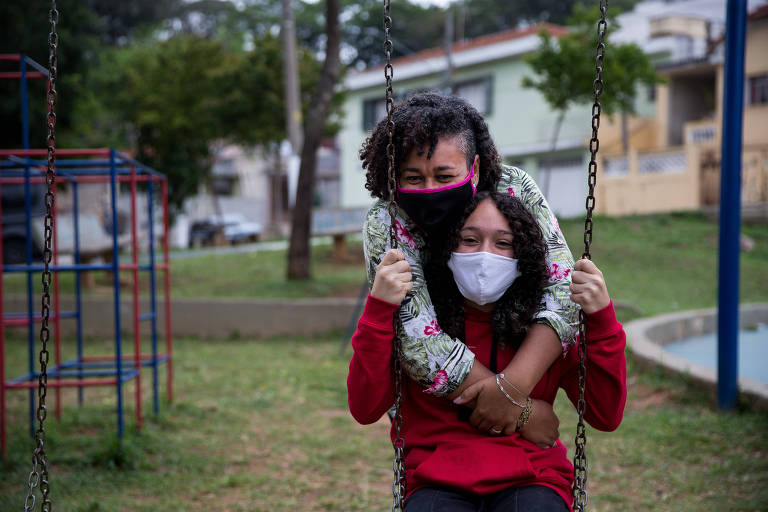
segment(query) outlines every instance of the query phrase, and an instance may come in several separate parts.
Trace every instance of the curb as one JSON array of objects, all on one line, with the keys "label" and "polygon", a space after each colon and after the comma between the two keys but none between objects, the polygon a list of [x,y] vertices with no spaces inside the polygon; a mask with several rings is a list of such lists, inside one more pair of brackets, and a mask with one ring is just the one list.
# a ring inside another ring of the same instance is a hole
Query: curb
[{"label": "curb", "polygon": [[[634,320],[625,325],[628,345],[632,353],[646,366],[660,365],[670,372],[684,375],[716,395],[717,389],[717,370],[685,360],[664,350],[663,345],[685,337],[714,332],[716,328],[717,316],[716,308],[665,314],[653,317]],[[763,410],[768,410],[768,384],[741,376],[738,380],[739,393],[754,407]],[[745,326],[768,322],[768,303],[744,305],[740,307],[740,325]]]}]

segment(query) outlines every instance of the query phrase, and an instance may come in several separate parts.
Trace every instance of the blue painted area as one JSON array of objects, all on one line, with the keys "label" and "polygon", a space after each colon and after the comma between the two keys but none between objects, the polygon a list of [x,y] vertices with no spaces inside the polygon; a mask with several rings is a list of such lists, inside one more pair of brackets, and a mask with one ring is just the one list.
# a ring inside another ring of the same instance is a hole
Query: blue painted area
[{"label": "blue painted area", "polygon": [[[739,330],[738,371],[739,376],[748,378],[768,384],[768,335],[768,325],[762,324],[755,330]],[[664,350],[692,362],[711,368],[716,370],[717,354],[717,348],[716,333],[691,337],[664,345]]]}]

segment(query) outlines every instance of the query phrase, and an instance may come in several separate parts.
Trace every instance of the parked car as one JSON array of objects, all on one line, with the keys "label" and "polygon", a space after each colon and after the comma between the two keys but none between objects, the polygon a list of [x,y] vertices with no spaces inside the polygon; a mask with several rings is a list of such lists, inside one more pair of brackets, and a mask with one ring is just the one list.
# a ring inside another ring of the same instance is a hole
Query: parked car
[{"label": "parked car", "polygon": [[249,220],[242,214],[233,213],[220,216],[213,216],[193,222],[190,227],[189,247],[197,247],[209,245],[218,245],[222,243],[234,244],[255,242],[259,240],[262,230],[261,224]]}]

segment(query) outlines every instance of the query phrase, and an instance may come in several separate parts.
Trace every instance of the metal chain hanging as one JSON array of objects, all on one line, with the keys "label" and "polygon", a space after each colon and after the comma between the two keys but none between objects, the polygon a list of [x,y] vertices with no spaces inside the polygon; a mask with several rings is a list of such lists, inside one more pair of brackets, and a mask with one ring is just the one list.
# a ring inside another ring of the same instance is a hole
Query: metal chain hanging
[{"label": "metal chain hanging", "polygon": [[[585,204],[587,213],[585,221],[584,242],[585,249],[581,257],[591,259],[590,249],[593,229],[592,216],[595,204],[594,192],[596,183],[597,165],[596,159],[599,147],[598,131],[600,122],[601,105],[599,99],[603,89],[603,82],[602,75],[604,66],[607,0],[600,0],[600,7],[601,16],[597,26],[598,38],[595,61],[596,77],[593,83],[594,101],[592,109],[592,134],[589,147],[591,156],[588,171],[588,193]],[[588,463],[585,449],[586,441],[586,430],[584,422],[584,415],[586,407],[585,393],[586,379],[586,330],[583,309],[579,314],[579,334],[578,349],[579,361],[578,380],[579,398],[577,403],[578,421],[575,441],[573,494],[574,500],[573,510],[582,512],[586,510],[588,495],[586,490]]]},{"label": "metal chain hanging", "polygon": [[39,486],[42,495],[41,511],[50,512],[52,505],[49,495],[48,467],[45,446],[46,437],[44,427],[47,411],[46,405],[47,383],[47,367],[49,360],[47,345],[50,335],[49,329],[51,272],[53,216],[55,177],[55,157],[56,143],[55,136],[57,91],[56,90],[58,33],[57,35],[58,12],[55,0],[52,0],[49,13],[50,31],[48,39],[49,53],[48,65],[49,79],[47,95],[47,164],[46,179],[47,189],[45,197],[46,212],[44,223],[44,239],[42,283],[43,287],[41,311],[42,320],[40,334],[41,348],[39,356],[40,370],[38,381],[38,405],[36,414],[38,425],[35,435],[36,446],[33,455],[33,466],[28,481],[28,493],[24,506],[24,512],[32,512],[35,507],[35,487]]},{"label": "metal chain hanging", "polygon": [[[392,118],[393,108],[393,91],[392,86],[393,68],[391,62],[391,55],[393,47],[390,37],[390,32],[392,25],[390,0],[384,0],[384,23],[385,39],[384,48],[386,60],[384,71],[386,83],[385,97],[386,103],[388,144],[386,148],[388,164],[388,211],[390,219],[390,244],[393,249],[397,249],[396,214],[395,194],[396,186],[396,180],[393,139],[394,131],[394,122]],[[393,481],[392,488],[393,500],[392,511],[403,510],[403,503],[405,495],[404,441],[401,436],[401,430],[403,421],[401,408],[402,404],[402,371],[400,359],[400,349],[398,341],[399,325],[396,317],[394,321],[393,355],[394,391],[395,396],[394,407],[394,415],[392,419],[395,436],[393,443],[395,454],[393,462]]]}]

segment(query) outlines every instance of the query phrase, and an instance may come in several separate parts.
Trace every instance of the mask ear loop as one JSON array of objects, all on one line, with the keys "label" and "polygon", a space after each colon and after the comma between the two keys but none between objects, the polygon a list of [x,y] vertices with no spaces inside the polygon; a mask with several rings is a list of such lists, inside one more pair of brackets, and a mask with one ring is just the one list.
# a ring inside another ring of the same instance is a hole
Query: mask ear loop
[{"label": "mask ear loop", "polygon": [[473,198],[476,195],[477,191],[476,187],[472,179],[474,176],[474,171],[476,160],[473,160],[473,163],[470,170],[469,175],[469,180],[471,185]]}]

